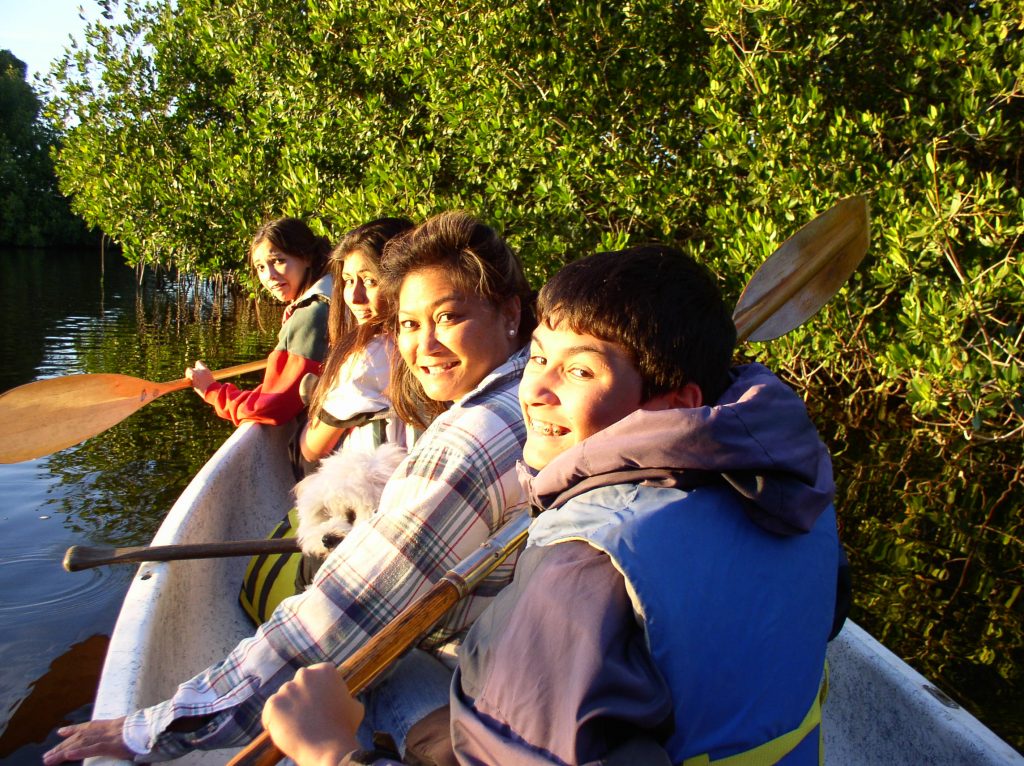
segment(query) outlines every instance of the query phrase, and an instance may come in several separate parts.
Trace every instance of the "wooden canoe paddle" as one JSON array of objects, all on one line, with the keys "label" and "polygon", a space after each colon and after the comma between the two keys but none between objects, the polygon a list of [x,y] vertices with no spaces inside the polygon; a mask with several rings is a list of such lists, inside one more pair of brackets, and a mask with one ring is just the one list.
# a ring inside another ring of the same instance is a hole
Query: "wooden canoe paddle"
[{"label": "wooden canoe paddle", "polygon": [[[846,198],[795,233],[760,266],[741,296],[733,315],[739,341],[775,338],[799,326],[828,302],[849,278],[866,253],[869,240],[868,205],[863,197]],[[352,695],[357,694],[426,633],[444,614],[526,541],[530,518],[522,513],[496,532],[479,550],[451,570],[422,597],[401,611],[389,624],[344,661],[338,668]],[[283,758],[265,731],[231,760],[228,766],[271,766]]]},{"label": "wooden canoe paddle", "polygon": [[[83,374],[46,379],[29,383],[0,394],[0,422],[4,423],[0,441],[0,463],[14,463],[45,456],[74,445],[108,429],[162,395],[191,387],[191,381],[185,378],[163,383],[149,381],[121,374]],[[219,380],[264,369],[268,363],[266,359],[213,371],[213,378]]]}]

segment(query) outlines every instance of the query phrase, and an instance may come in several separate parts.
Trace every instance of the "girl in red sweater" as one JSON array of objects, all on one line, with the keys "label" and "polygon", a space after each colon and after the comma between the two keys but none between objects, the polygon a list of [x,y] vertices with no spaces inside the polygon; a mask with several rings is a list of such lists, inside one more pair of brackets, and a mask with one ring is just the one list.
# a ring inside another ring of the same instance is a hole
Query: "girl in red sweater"
[{"label": "girl in red sweater", "polygon": [[266,223],[257,230],[250,245],[250,257],[253,268],[263,287],[278,300],[287,303],[276,347],[270,354],[263,382],[252,390],[242,390],[231,384],[215,381],[210,370],[200,361],[185,371],[196,392],[213,407],[218,415],[237,425],[246,420],[278,426],[292,419],[305,408],[299,390],[302,379],[309,373],[319,376],[328,346],[328,317],[332,283],[328,267],[331,246],[326,237],[317,236],[302,219],[284,217]]}]

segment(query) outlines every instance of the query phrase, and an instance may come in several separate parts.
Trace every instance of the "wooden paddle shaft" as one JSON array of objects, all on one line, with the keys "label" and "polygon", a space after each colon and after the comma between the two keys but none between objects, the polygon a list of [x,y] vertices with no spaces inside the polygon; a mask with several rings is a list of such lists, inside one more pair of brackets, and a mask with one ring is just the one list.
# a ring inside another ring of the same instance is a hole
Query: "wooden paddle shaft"
[{"label": "wooden paddle shaft", "polygon": [[[364,689],[385,669],[433,626],[462,597],[459,588],[447,579],[442,579],[421,599],[414,602],[395,617],[383,630],[376,634],[338,668],[350,692],[354,695]],[[264,731],[229,762],[229,766],[272,766],[280,761],[283,755],[272,742],[268,733]]]},{"label": "wooden paddle shaft", "polygon": [[261,539],[214,543],[180,544],[160,546],[138,546],[117,548],[106,546],[71,546],[66,552],[63,562],[64,568],[70,572],[80,571],[98,566],[110,564],[170,561],[184,559],[194,559],[299,552],[300,548],[295,538],[265,538]]},{"label": "wooden paddle shaft", "polygon": [[[366,688],[395,660],[409,649],[440,620],[449,609],[457,603],[525,543],[531,518],[527,513],[522,513],[502,527],[472,554],[451,570],[422,597],[409,605],[338,667],[350,692],[354,695]],[[262,733],[231,760],[228,766],[273,766],[283,757],[266,732]]]},{"label": "wooden paddle shaft", "polygon": [[[266,368],[269,360],[263,359],[213,371],[211,371],[213,378],[218,381],[232,377],[262,370]],[[163,389],[160,394],[169,392],[173,390],[179,390],[191,387],[192,383],[188,378],[182,378],[177,380],[161,384],[157,384]]]}]

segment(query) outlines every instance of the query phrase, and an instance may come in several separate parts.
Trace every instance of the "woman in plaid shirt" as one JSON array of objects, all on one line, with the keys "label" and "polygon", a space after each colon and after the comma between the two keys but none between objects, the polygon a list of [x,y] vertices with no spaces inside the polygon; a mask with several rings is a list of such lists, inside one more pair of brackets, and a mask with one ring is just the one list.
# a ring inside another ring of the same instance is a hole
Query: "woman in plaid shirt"
[{"label": "woman in plaid shirt", "polygon": [[[284,601],[255,635],[239,644],[228,657],[180,686],[171,699],[123,718],[65,727],[58,732],[67,739],[43,756],[45,765],[102,754],[151,761],[175,758],[193,749],[214,749],[245,744],[261,731],[260,717],[265,700],[300,667],[326,661],[340,663],[498,528],[526,501],[515,471],[526,435],[516,393],[534,323],[530,292],[520,261],[495,231],[462,212],[435,216],[388,245],[381,268],[395,314],[396,342],[405,364],[393,365],[392,399],[398,412],[411,423],[430,424],[385,488],[377,515],[358,527],[331,553],[308,591]],[[510,561],[451,612],[422,645],[435,653],[466,629],[511,576],[514,562]]]}]

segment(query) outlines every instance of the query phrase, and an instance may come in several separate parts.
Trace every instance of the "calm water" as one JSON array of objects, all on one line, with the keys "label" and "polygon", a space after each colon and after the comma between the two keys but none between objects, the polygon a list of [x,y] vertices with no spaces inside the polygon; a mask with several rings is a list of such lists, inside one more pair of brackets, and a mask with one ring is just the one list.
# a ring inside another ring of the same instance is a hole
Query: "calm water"
[{"label": "calm water", "polygon": [[[73,544],[141,545],[149,541],[163,517],[192,476],[231,431],[230,424],[215,417],[209,407],[188,390],[161,397],[105,433],[55,455],[20,464],[0,465],[0,616],[0,763],[38,764],[43,751],[58,741],[52,730],[63,723],[87,720],[107,642],[134,567],[108,566],[67,574],[60,566],[65,550]],[[268,332],[260,332],[251,308],[213,290],[177,285],[148,273],[141,281],[115,257],[108,256],[102,277],[99,253],[45,253],[0,252],[4,278],[0,283],[0,391],[40,378],[79,373],[116,372],[159,381],[181,378],[186,362],[200,357],[216,368],[260,358],[272,349],[277,316],[263,316]]]},{"label": "calm water", "polygon": [[[146,544],[183,488],[232,429],[190,392],[184,390],[159,399],[102,435],[50,457],[0,468],[0,621],[0,651],[0,763],[37,765],[42,752],[57,741],[53,730],[63,723],[87,720],[107,641],[134,567],[106,567],[70,574],[60,567],[65,550],[72,544]],[[941,513],[929,513],[929,527],[909,527],[905,509],[892,508],[886,454],[865,444],[852,451],[849,444],[835,456],[848,501],[839,506],[855,572],[855,619],[1021,750],[1024,745],[1024,618],[1019,508],[992,522],[1005,532],[997,537],[979,535],[974,520],[956,518],[954,500]],[[212,289],[172,283],[147,273],[140,283],[135,273],[109,256],[101,278],[99,254],[0,252],[0,391],[40,378],[87,372],[116,372],[152,380],[179,379],[186,363],[200,357],[217,368],[264,357],[272,347],[278,316],[264,314],[265,330],[260,330],[250,307]]]}]

